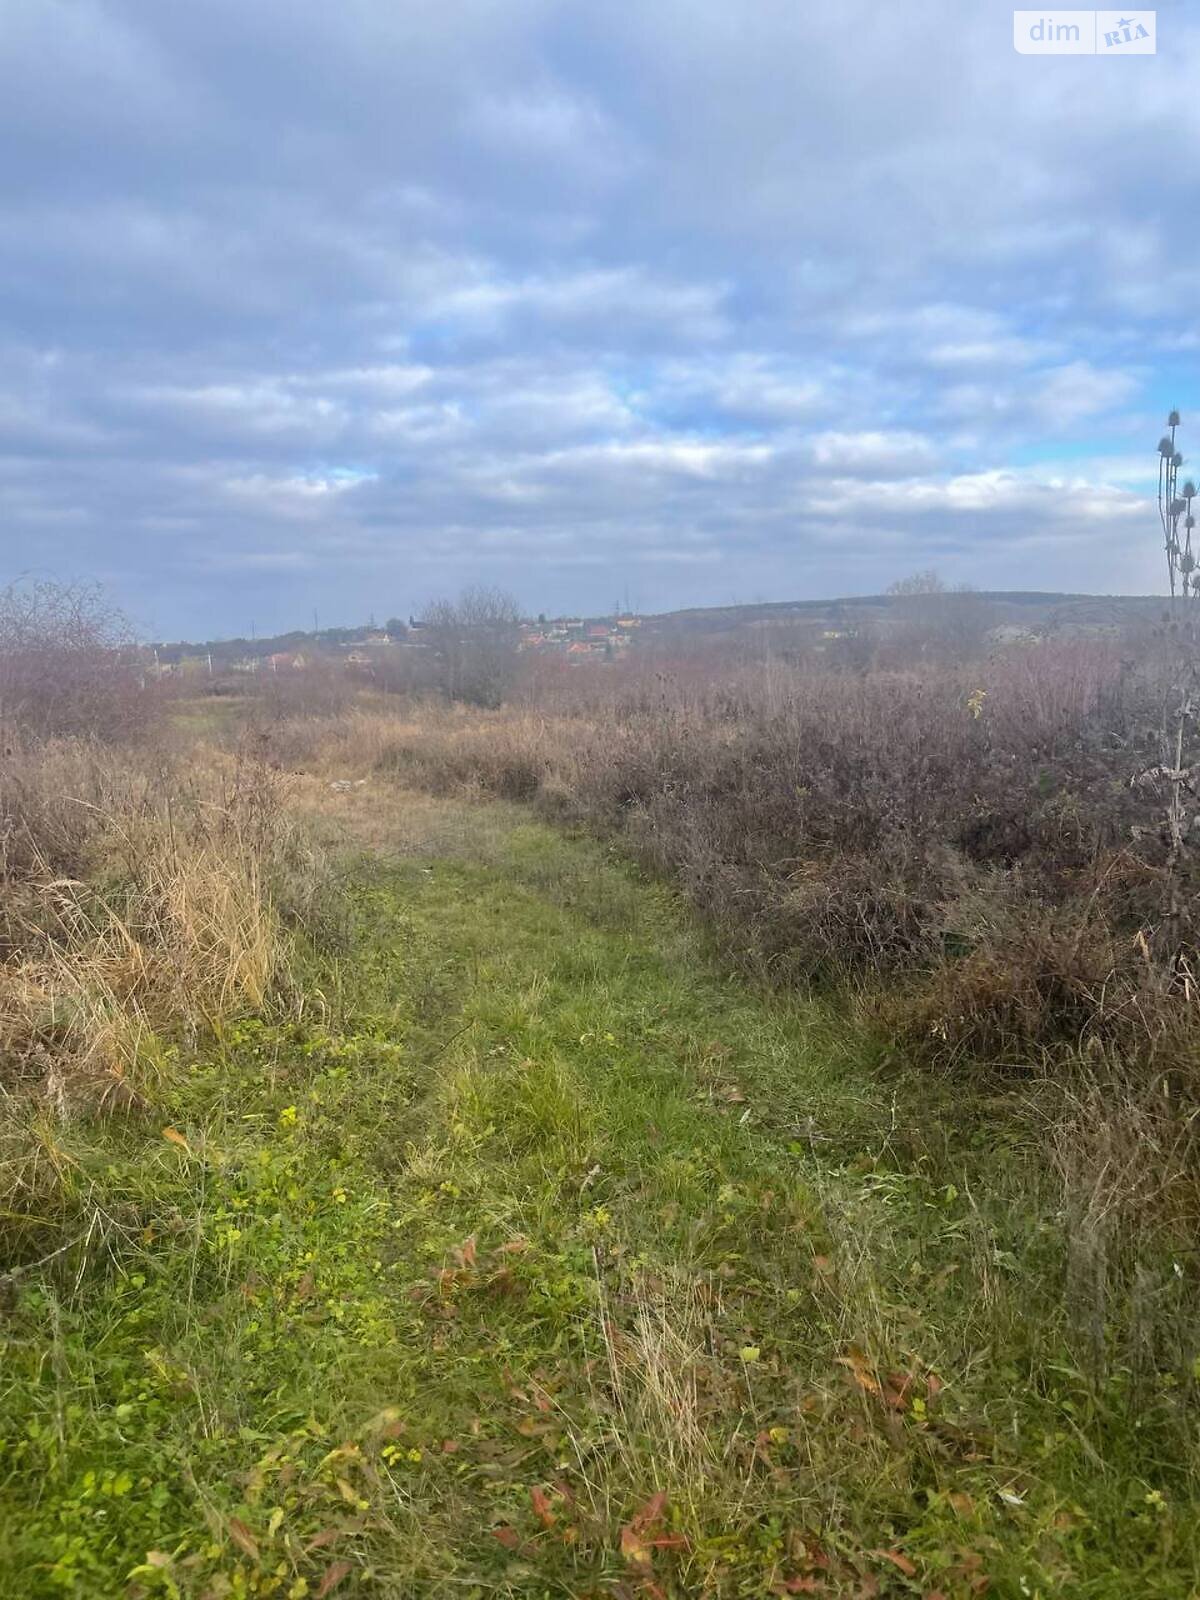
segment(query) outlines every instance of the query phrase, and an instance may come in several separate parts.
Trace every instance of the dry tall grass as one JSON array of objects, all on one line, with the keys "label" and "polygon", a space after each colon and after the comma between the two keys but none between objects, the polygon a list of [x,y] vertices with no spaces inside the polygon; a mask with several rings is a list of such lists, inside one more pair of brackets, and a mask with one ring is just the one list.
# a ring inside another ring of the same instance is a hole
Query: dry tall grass
[{"label": "dry tall grass", "polygon": [[135,1109],[152,1103],[157,1077],[171,1068],[173,1047],[238,1016],[287,1000],[286,977],[291,946],[287,898],[307,895],[316,876],[307,844],[283,803],[282,780],[260,763],[195,754],[183,761],[107,748],[85,741],[63,741],[7,757],[0,774],[0,1201],[4,1255],[15,1260],[45,1242],[62,1171],[54,1122],[66,1116]]}]

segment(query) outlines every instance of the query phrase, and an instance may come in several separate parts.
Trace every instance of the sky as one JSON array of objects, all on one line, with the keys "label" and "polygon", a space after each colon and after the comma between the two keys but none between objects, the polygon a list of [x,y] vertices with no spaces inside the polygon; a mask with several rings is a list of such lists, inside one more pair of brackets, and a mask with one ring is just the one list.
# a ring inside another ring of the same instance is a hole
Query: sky
[{"label": "sky", "polygon": [[1124,59],[1016,54],[1011,11],[987,1],[591,0],[588,5],[540,0],[10,0],[0,19],[0,581],[30,575],[101,580],[148,637],[207,637],[402,616],[474,582],[503,586],[530,612],[641,610],[877,592],[917,568],[980,587],[1152,593],[1164,588],[1151,472],[1166,409],[1195,410],[1200,339],[1200,98],[1195,91],[1200,24],[1181,3],[1158,7],[1158,54]]}]

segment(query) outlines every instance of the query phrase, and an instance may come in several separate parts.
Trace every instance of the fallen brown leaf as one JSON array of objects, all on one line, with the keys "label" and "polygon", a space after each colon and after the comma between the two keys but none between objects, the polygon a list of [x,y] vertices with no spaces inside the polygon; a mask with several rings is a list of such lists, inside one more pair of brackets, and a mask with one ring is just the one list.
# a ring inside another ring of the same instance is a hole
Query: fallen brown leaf
[{"label": "fallen brown leaf", "polygon": [[463,1244],[452,1252],[461,1267],[474,1267],[476,1260],[476,1241],[474,1236],[470,1236]]},{"label": "fallen brown leaf", "polygon": [[253,1560],[257,1562],[259,1558],[259,1548],[257,1543],[247,1526],[238,1518],[231,1517],[228,1522],[228,1530],[231,1537],[243,1552]]},{"label": "fallen brown leaf", "polygon": [[650,1549],[633,1523],[622,1526],[620,1534],[620,1546],[621,1554],[628,1563],[639,1568],[648,1568],[651,1560]]},{"label": "fallen brown leaf", "polygon": [[837,1358],[838,1363],[848,1368],[858,1386],[875,1397],[881,1397],[881,1386],[864,1351],[858,1345],[850,1345],[845,1355]]},{"label": "fallen brown leaf", "polygon": [[660,1519],[666,1509],[668,1496],[665,1491],[656,1491],[634,1515],[633,1524],[644,1530],[654,1522]]},{"label": "fallen brown leaf", "polygon": [[914,1577],[917,1571],[916,1565],[905,1555],[900,1551],[895,1549],[887,1550],[880,1549],[872,1552],[876,1557],[890,1562],[907,1577]]},{"label": "fallen brown leaf", "polygon": [[532,1507],[543,1527],[548,1528],[554,1525],[557,1520],[556,1514],[552,1511],[549,1498],[540,1486],[533,1486],[530,1490],[530,1498]]},{"label": "fallen brown leaf", "polygon": [[342,1559],[333,1563],[327,1568],[315,1593],[315,1600],[321,1600],[333,1590],[353,1569],[351,1561]]}]

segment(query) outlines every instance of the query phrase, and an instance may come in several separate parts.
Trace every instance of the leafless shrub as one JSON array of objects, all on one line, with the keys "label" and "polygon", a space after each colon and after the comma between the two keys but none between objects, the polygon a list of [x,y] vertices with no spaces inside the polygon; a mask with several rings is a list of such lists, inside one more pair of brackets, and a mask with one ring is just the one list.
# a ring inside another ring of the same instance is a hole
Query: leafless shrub
[{"label": "leafless shrub", "polygon": [[153,720],[159,700],[137,654],[129,622],[108,603],[98,586],[39,581],[13,584],[0,592],[0,729],[8,746],[22,739],[84,735],[103,740],[126,740],[144,733]]},{"label": "leafless shrub", "polygon": [[346,677],[357,688],[393,696],[416,698],[433,695],[438,691],[439,663],[435,654],[427,644],[414,637],[373,651],[368,662],[351,664]]},{"label": "leafless shrub", "polygon": [[893,583],[887,591],[893,602],[886,632],[876,640],[875,661],[881,668],[898,667],[923,662],[961,665],[986,655],[988,635],[995,622],[995,608],[968,587],[948,588],[935,571],[923,571]]},{"label": "leafless shrub", "polygon": [[379,765],[410,784],[442,791],[472,787],[510,798],[534,798],[550,811],[620,835],[656,870],[676,878],[717,929],[729,953],[777,981],[884,983],[893,978],[888,1024],[920,1054],[944,1066],[1038,1060],[1044,1047],[1074,1048],[1086,1037],[1154,1051],[1162,993],[1142,954],[1158,916],[1166,843],[1151,830],[1134,837],[1147,802],[1130,780],[1155,749],[1153,676],[1133,671],[1109,642],[1081,641],[1019,647],[972,667],[867,675],[741,667],[707,675],[610,675],[608,705],[593,697],[571,715],[508,711],[472,719],[432,717],[400,730]]},{"label": "leafless shrub", "polygon": [[440,600],[427,607],[421,632],[435,662],[437,685],[448,699],[484,707],[497,707],[506,698],[517,676],[520,610],[515,598],[499,590],[476,586],[465,589],[456,601]]},{"label": "leafless shrub", "polygon": [[356,687],[343,664],[335,658],[317,655],[303,657],[303,666],[273,671],[267,670],[259,673],[253,686],[257,691],[255,710],[259,717],[274,722],[293,718],[333,716],[347,711],[355,696]]}]

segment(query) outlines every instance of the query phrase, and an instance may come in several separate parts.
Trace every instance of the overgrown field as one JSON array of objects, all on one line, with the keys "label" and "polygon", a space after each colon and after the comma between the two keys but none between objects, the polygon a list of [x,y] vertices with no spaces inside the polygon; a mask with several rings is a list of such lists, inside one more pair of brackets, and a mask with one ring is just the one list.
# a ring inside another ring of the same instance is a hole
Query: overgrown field
[{"label": "overgrown field", "polygon": [[347,715],[328,725],[283,722],[268,736],[283,763],[305,768],[331,745],[366,770],[438,793],[475,792],[534,802],[542,813],[608,837],[685,891],[735,964],[775,985],[855,990],[910,1057],[951,1075],[996,1070],[1015,1078],[1082,1063],[1098,1071],[1124,1065],[1146,1082],[1166,1069],[1193,1078],[1199,875],[1192,850],[1173,854],[1165,818],[1169,767],[1163,709],[1171,693],[1152,658],[1135,660],[1117,643],[1024,646],[962,668],[866,674],[759,669],[607,680],[607,699],[581,673],[577,705],[395,718]]},{"label": "overgrown field", "polygon": [[16,1596],[672,1596],[1160,1597],[1200,1594],[1197,1434],[1200,1375],[1192,930],[1182,914],[1164,954],[1163,893],[1170,863],[1161,825],[1161,688],[1147,662],[1088,646],[1008,653],[968,667],[867,675],[732,667],[688,674],[579,675],[544,704],[483,713],[375,698],[338,709],[248,702],[218,719],[181,707],[172,734],[132,747],[42,736],[4,757],[0,999],[0,1594]]},{"label": "overgrown field", "polygon": [[1116,1374],[1097,1386],[1074,1360],[1058,1284],[1066,1263],[1056,1189],[1029,1148],[996,1137],[984,1104],[943,1106],[881,1069],[862,1033],[832,1010],[758,995],[722,973],[681,907],[597,845],[565,840],[504,810],[395,799],[394,852],[358,861],[345,885],[344,918],[325,954],[302,960],[309,1015],[243,1016],[169,1055],[136,1115],[41,1119],[40,1144],[72,1222],[64,1254],[9,1280],[4,1332],[4,1566],[8,1594],[676,1594],[1130,1594],[1186,1594],[1200,1569],[1186,1417],[1177,1388]]}]

